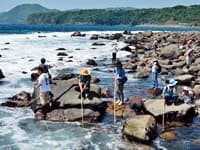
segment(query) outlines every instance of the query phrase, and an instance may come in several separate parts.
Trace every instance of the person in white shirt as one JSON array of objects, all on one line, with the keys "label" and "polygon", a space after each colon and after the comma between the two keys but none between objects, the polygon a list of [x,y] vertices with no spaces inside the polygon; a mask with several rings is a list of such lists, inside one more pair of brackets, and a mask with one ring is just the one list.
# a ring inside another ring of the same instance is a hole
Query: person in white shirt
[{"label": "person in white shirt", "polygon": [[38,81],[35,86],[35,88],[39,88],[40,93],[39,98],[40,96],[40,101],[41,105],[44,105],[48,102],[49,94],[51,91],[50,83],[49,81],[49,77],[47,73],[44,73],[44,71],[42,67],[38,67],[38,72],[39,76]]}]

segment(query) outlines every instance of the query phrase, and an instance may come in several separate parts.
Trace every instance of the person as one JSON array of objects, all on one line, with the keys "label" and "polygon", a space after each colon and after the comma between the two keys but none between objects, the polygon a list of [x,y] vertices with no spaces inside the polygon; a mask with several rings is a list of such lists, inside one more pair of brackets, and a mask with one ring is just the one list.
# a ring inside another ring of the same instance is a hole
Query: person
[{"label": "person", "polygon": [[48,101],[50,97],[51,89],[49,79],[49,77],[47,73],[45,73],[42,67],[38,67],[38,74],[39,76],[38,81],[35,85],[36,90],[38,87],[39,89],[39,96],[41,105],[43,105],[47,104]]},{"label": "person", "polygon": [[90,85],[91,77],[90,73],[91,74],[90,70],[86,68],[82,68],[80,71],[79,84],[79,89],[80,93],[79,98],[81,98],[81,95],[84,99],[86,98],[90,99],[89,93],[90,91]]},{"label": "person", "polygon": [[192,102],[192,97],[191,97],[189,89],[187,87],[183,87],[183,91],[182,94],[184,103],[189,104],[193,103]]},{"label": "person", "polygon": [[194,54],[194,50],[191,48],[187,50],[185,56],[186,54],[186,64],[188,68],[192,63],[193,58]]},{"label": "person", "polygon": [[116,44],[111,45],[113,46],[112,59],[112,63],[114,64],[116,62],[118,49]]},{"label": "person", "polygon": [[158,87],[158,74],[159,74],[161,70],[160,69],[161,67],[158,61],[159,60],[155,60],[153,63],[152,68],[152,73],[153,85],[153,89],[159,88]]},{"label": "person", "polygon": [[44,73],[47,73],[49,77],[50,82],[51,84],[51,74],[50,74],[48,69],[49,67],[49,66],[45,64],[46,60],[45,58],[41,58],[40,62],[41,60],[41,65],[40,63],[39,67],[43,68]]},{"label": "person", "polygon": [[178,82],[176,80],[172,79],[170,79],[169,82],[170,83],[166,85],[163,90],[163,96],[165,100],[166,105],[167,104],[171,103],[173,102],[176,106],[178,103],[178,99],[177,86],[176,86]]},{"label": "person", "polygon": [[119,99],[115,102],[119,105],[122,105],[124,102],[124,95],[123,91],[124,87],[124,83],[127,82],[123,80],[126,78],[127,78],[125,74],[125,71],[122,65],[120,60],[117,60],[115,64],[114,72],[115,86],[115,91],[118,98]]},{"label": "person", "polygon": [[153,41],[151,49],[152,49],[156,52],[158,48],[158,41],[155,37],[153,40]]}]

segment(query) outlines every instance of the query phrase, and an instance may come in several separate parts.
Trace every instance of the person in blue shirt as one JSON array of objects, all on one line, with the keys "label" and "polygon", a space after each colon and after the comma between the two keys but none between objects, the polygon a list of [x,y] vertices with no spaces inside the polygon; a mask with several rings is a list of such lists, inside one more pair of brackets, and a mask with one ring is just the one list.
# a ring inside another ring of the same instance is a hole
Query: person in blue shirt
[{"label": "person in blue shirt", "polygon": [[115,84],[115,89],[116,95],[118,98],[117,102],[115,102],[119,105],[122,105],[124,102],[124,92],[123,94],[124,85],[125,81],[124,83],[124,78],[126,78],[125,73],[125,71],[121,63],[121,61],[117,60],[115,64],[114,72]]}]

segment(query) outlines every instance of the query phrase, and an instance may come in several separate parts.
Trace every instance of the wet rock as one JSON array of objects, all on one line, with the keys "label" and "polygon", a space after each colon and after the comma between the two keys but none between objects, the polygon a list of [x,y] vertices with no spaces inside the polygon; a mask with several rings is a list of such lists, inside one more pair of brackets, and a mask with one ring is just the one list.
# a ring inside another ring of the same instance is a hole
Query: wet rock
[{"label": "wet rock", "polygon": [[[183,104],[176,105],[172,104],[173,105],[165,105],[165,115],[167,115],[166,121],[176,120],[180,120],[184,121],[185,120],[194,118],[196,115],[195,105]],[[151,114],[155,117],[158,122],[160,122],[162,121],[162,117],[164,109],[164,99],[146,99],[144,102],[144,106],[147,112]]]},{"label": "wet rock", "polygon": [[63,61],[65,59],[63,57],[59,57],[58,60],[59,61]]},{"label": "wet rock", "polygon": [[5,78],[5,77],[1,69],[0,70],[0,79]]},{"label": "wet rock", "polygon": [[8,45],[11,43],[9,42],[4,43],[7,45]]},{"label": "wet rock", "polygon": [[59,56],[68,56],[68,54],[64,52],[60,52],[56,55]]},{"label": "wet rock", "polygon": [[58,48],[55,50],[59,51],[63,51],[67,49],[63,48]]},{"label": "wet rock", "polygon": [[141,70],[134,75],[135,78],[147,78],[149,75],[149,70],[146,68],[145,68]]},{"label": "wet rock", "polygon": [[196,98],[200,98],[200,85],[195,85],[193,89],[194,94]]},{"label": "wet rock", "polygon": [[132,52],[132,49],[128,46],[126,46],[122,48],[120,49],[128,52]]},{"label": "wet rock", "polygon": [[[74,108],[71,108],[67,109],[57,109],[47,113],[46,115],[46,119],[52,121],[80,121],[81,123],[82,118],[82,114],[81,109]],[[100,116],[101,116],[99,112],[91,110],[92,109],[84,108],[83,114],[84,118],[83,116],[84,121],[89,122],[97,122],[99,120]]]},{"label": "wet rock", "polygon": [[96,61],[92,59],[87,59],[89,60],[85,63],[88,65],[97,66],[97,65]]},{"label": "wet rock", "polygon": [[67,80],[78,77],[79,75],[78,74],[68,73],[60,72],[57,76],[52,79],[55,80]]},{"label": "wet rock", "polygon": [[19,93],[7,99],[9,99],[8,101],[1,104],[2,106],[13,107],[27,107],[28,104],[31,99],[31,97],[30,93],[26,92],[27,91],[23,91]]},{"label": "wet rock", "polygon": [[148,90],[147,88],[147,93],[151,95],[157,96],[161,94],[162,94],[162,89],[158,88],[154,89],[155,88],[149,88]]},{"label": "wet rock", "polygon": [[122,33],[126,35],[131,35],[132,34],[131,31],[128,31],[126,30]]},{"label": "wet rock", "polygon": [[189,86],[191,82],[194,77],[194,76],[189,74],[185,74],[183,75],[182,75],[174,77],[175,80],[178,81],[178,84],[183,85],[188,85]]},{"label": "wet rock", "polygon": [[148,115],[138,115],[133,118],[129,119],[127,119],[123,127],[123,131],[122,129],[123,134],[123,138],[128,139],[130,141],[138,141],[144,143],[146,143],[151,141],[157,136],[157,132],[156,121],[152,116]]},{"label": "wet rock", "polygon": [[98,40],[98,35],[97,34],[93,34],[90,38],[90,40]]},{"label": "wet rock", "polygon": [[92,83],[96,83],[100,82],[100,79],[96,77],[92,77],[91,82]]},{"label": "wet rock", "polygon": [[128,102],[127,102],[131,109],[132,109],[138,113],[143,113],[144,109],[144,106],[142,97],[134,97],[136,96],[128,98]]},{"label": "wet rock", "polygon": [[176,44],[173,44],[163,47],[160,48],[161,53],[160,51],[160,57],[164,58],[165,59],[173,59],[178,58],[181,54],[181,52]]},{"label": "wet rock", "polygon": [[45,38],[47,37],[43,35],[39,35],[38,38]]},{"label": "wet rock", "polygon": [[172,141],[176,139],[176,134],[175,130],[168,130],[170,131],[165,131],[159,136],[162,138],[169,141]]},{"label": "wet rock", "polygon": [[93,46],[105,46],[105,44],[103,43],[98,43],[96,42],[91,45]]},{"label": "wet rock", "polygon": [[85,34],[81,34],[81,32],[77,31],[79,32],[75,32],[70,36],[73,37],[71,36],[76,36],[83,37],[87,35]]},{"label": "wet rock", "polygon": [[101,97],[108,98],[112,96],[112,94],[110,90],[111,89],[105,88],[101,90]]},{"label": "wet rock", "polygon": [[29,93],[25,91],[21,91],[21,92],[9,98],[9,99],[17,101],[29,101],[31,98],[30,93]]},{"label": "wet rock", "polygon": [[113,102],[108,102],[108,108],[107,106],[106,112],[112,115],[114,115],[114,108],[115,110],[115,116],[119,118],[131,118],[136,116],[136,115],[135,111],[131,109],[128,105],[119,105],[115,103],[115,107]]},{"label": "wet rock", "polygon": [[122,38],[124,36],[120,33],[116,33],[114,34],[109,37],[109,40],[118,40]]}]

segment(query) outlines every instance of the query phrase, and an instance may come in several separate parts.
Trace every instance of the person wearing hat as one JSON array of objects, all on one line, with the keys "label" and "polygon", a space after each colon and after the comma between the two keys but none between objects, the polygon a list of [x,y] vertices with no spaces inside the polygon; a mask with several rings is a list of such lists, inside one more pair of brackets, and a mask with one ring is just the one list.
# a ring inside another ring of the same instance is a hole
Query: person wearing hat
[{"label": "person wearing hat", "polygon": [[89,69],[85,68],[83,68],[80,70],[79,85],[79,91],[81,92],[81,96],[80,94],[79,97],[80,99],[82,95],[83,98],[88,98],[88,94],[90,91],[90,85],[91,77],[90,73],[91,74]]},{"label": "person wearing hat", "polygon": [[178,99],[177,86],[176,86],[178,82],[176,80],[172,79],[170,79],[168,84],[164,87],[163,92],[163,96],[165,100],[166,105],[167,104],[171,103],[173,102],[176,106],[178,103]]},{"label": "person wearing hat", "polygon": [[[115,88],[116,94],[118,97],[118,101],[115,103],[119,103],[117,104],[120,105],[124,103],[124,95],[123,91],[124,87],[124,84],[127,80],[127,78],[125,74],[125,71],[121,63],[121,61],[117,60],[115,64],[114,73],[115,83],[116,87]],[[126,78],[126,81],[123,80]]]}]

